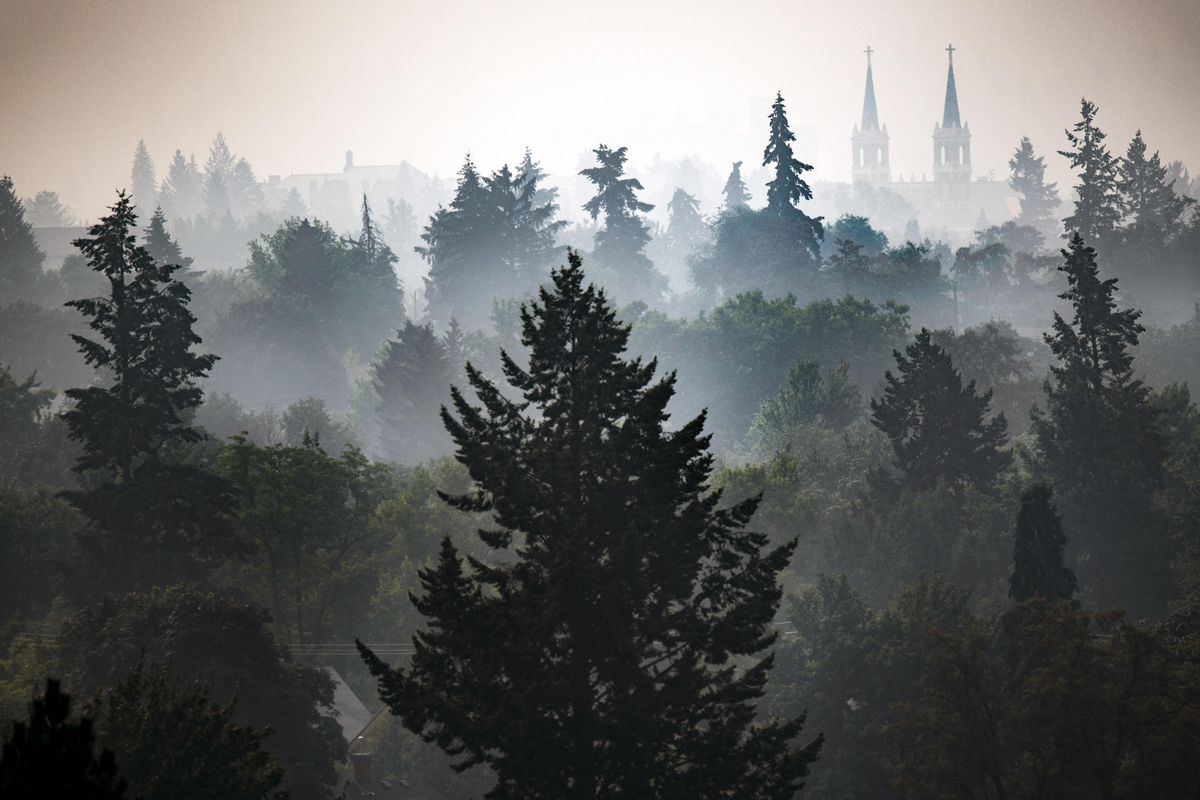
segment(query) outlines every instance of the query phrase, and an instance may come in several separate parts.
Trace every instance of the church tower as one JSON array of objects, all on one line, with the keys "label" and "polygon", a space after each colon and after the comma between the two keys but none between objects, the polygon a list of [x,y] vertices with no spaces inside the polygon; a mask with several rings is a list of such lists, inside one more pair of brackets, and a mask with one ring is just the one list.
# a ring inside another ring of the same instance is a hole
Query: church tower
[{"label": "church tower", "polygon": [[970,127],[962,123],[958,103],[953,62],[954,49],[952,45],[946,48],[949,56],[949,63],[942,124],[935,126],[933,136],[934,158],[933,170],[937,201],[948,206],[965,208],[970,201],[971,180]]},{"label": "church tower", "polygon": [[861,124],[855,126],[852,135],[852,177],[855,184],[883,185],[890,182],[889,145],[889,137],[886,125],[880,128],[874,90],[871,58],[872,50],[869,46],[865,51],[867,58],[866,82]]}]

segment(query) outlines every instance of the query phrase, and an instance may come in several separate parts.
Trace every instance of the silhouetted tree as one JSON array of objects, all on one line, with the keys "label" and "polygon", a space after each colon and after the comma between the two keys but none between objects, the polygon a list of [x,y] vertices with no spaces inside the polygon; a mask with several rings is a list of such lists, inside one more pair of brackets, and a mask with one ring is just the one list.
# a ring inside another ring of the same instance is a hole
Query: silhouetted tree
[{"label": "silhouetted tree", "polygon": [[102,552],[100,568],[116,580],[169,580],[197,552],[234,551],[225,517],[231,503],[226,483],[196,466],[179,462],[172,453],[179,447],[203,438],[187,421],[203,396],[197,382],[210,371],[217,357],[192,351],[202,341],[193,329],[195,319],[188,308],[190,290],[175,278],[179,264],[158,264],[136,240],[136,217],[130,197],[120,192],[110,214],[89,229],[90,237],[75,241],[92,268],[109,282],[109,295],[67,302],[83,314],[97,338],[72,335],[87,363],[111,376],[107,383],[66,390],[72,403],[63,414],[71,436],[83,449],[74,469],[85,479],[85,487],[63,495],[92,521],[98,537],[94,543]]},{"label": "silhouetted tree", "polygon": [[102,741],[120,755],[122,776],[128,781],[130,794],[142,800],[283,800],[288,796],[280,789],[284,774],[277,758],[261,749],[271,730],[240,725],[235,720],[236,698],[220,704],[211,699],[211,682],[199,677],[186,682],[165,666],[149,667],[140,661],[131,673],[114,686],[103,690],[94,706],[96,729]]},{"label": "silhouetted tree", "polygon": [[20,299],[36,300],[40,294],[44,280],[42,265],[45,257],[38,245],[30,223],[26,220],[23,204],[17,195],[10,177],[3,175],[0,179],[0,295],[10,302]]},{"label": "silhouetted tree", "polygon": [[1068,159],[1072,168],[1077,170],[1079,182],[1076,186],[1077,197],[1073,214],[1064,219],[1064,237],[1069,238],[1077,232],[1085,241],[1098,241],[1113,231],[1122,219],[1121,202],[1117,187],[1118,164],[1104,143],[1106,135],[1095,123],[1097,106],[1085,98],[1082,102],[1081,120],[1065,133],[1072,149],[1058,152]]},{"label": "silhouetted tree", "polygon": [[801,199],[812,200],[812,192],[808,184],[803,178],[803,173],[812,170],[812,166],[795,159],[791,143],[795,140],[795,135],[791,132],[782,95],[777,93],[770,117],[770,136],[763,155],[763,166],[774,165],[774,177],[767,185],[767,210],[780,216],[795,220],[808,229],[802,239],[815,256],[817,244],[823,234],[820,218],[813,219],[808,217],[796,206]]},{"label": "silhouetted tree", "polygon": [[1046,234],[1057,225],[1054,215],[1060,203],[1056,183],[1046,183],[1044,157],[1036,156],[1029,137],[1023,137],[1009,162],[1010,173],[1009,186],[1020,195],[1020,211],[1017,217],[1017,224],[1030,226]]},{"label": "silhouetted tree", "polygon": [[1121,207],[1131,226],[1131,233],[1136,243],[1143,247],[1162,243],[1179,222],[1189,204],[1189,199],[1178,195],[1157,151],[1148,157],[1146,144],[1139,129],[1128,147],[1126,156],[1119,161],[1117,186],[1121,196]]},{"label": "silhouetted tree", "polygon": [[1165,442],[1157,427],[1157,413],[1149,401],[1149,389],[1134,375],[1132,350],[1145,328],[1138,322],[1140,310],[1118,310],[1115,298],[1117,279],[1101,279],[1093,250],[1075,233],[1060,267],[1069,285],[1060,297],[1072,303],[1073,317],[1069,322],[1055,311],[1052,331],[1044,337],[1057,359],[1046,385],[1046,410],[1035,410],[1032,428],[1072,537],[1077,567],[1083,587],[1097,605],[1128,608],[1134,613],[1161,613],[1167,590],[1167,566],[1170,557],[1163,529],[1152,507],[1152,496],[1161,484]]},{"label": "silhouetted tree", "polygon": [[167,230],[166,216],[160,206],[155,211],[144,233],[144,245],[147,252],[156,264],[167,265],[175,265],[185,270],[192,265],[194,259],[184,256],[178,244],[171,236]]},{"label": "silhouetted tree", "polygon": [[1044,600],[1070,600],[1077,589],[1077,580],[1074,573],[1065,563],[1065,549],[1067,542],[1058,513],[1052,502],[1052,488],[1039,482],[1022,493],[1014,538],[1013,571],[1009,581],[1008,597],[1018,602],[1038,597]]},{"label": "silhouetted tree", "polygon": [[794,542],[766,552],[764,535],[743,530],[759,502],[754,498],[724,509],[707,487],[712,465],[701,416],[673,431],[664,427],[675,378],[654,379],[655,364],[623,360],[630,329],[617,322],[602,291],[585,286],[580,258],[572,252],[569,266],[552,273],[553,285],[522,311],[523,342],[532,352],[526,369],[502,353],[504,373],[520,397],[512,400],[471,366],[467,375],[484,407],[476,407],[455,389],[452,393],[456,413],[443,416],[478,490],[449,499],[457,509],[491,512],[495,523],[479,535],[491,549],[516,547],[514,560],[504,567],[473,559],[468,570],[447,538],[436,564],[421,572],[424,594],[414,600],[429,624],[417,637],[411,668],[391,668],[360,644],[385,701],[410,729],[442,747],[463,766],[487,762],[498,776],[489,798],[540,796],[594,798],[610,796],[792,798],[816,756],[821,739],[803,748],[792,745],[803,719],[755,721],[755,702],[761,697],[773,657],[760,654],[777,639],[770,626],[781,595],[776,580],[794,548]]},{"label": "silhouetted tree", "polygon": [[219,218],[231,213],[230,198],[230,185],[235,165],[235,160],[222,133],[218,132],[213,140],[203,174],[203,192],[204,208],[209,215]]},{"label": "silhouetted tree", "polygon": [[71,699],[61,690],[59,681],[48,679],[44,695],[32,701],[28,721],[14,721],[0,751],[0,797],[17,799],[34,798],[77,798],[81,800],[118,800],[125,796],[127,784],[119,775],[114,756],[106,749],[97,753],[92,720],[86,717],[76,722],[70,719]]},{"label": "silhouetted tree", "polygon": [[725,210],[730,210],[746,206],[752,198],[742,178],[740,168],[743,162],[737,161],[732,164],[731,171],[723,188],[724,206]]},{"label": "silhouetted tree", "polygon": [[580,174],[596,185],[596,195],[583,206],[594,221],[604,216],[604,228],[596,233],[593,255],[600,267],[611,272],[614,284],[620,286],[626,296],[649,299],[660,297],[666,282],[643,251],[651,236],[641,215],[652,210],[654,205],[639,200],[636,193],[644,189],[637,179],[624,177],[627,147],[612,149],[602,144],[593,151],[599,166],[583,169]]},{"label": "silhouetted tree", "polygon": [[886,372],[883,398],[870,401],[873,424],[889,438],[895,457],[894,463],[902,487],[918,491],[932,489],[940,483],[952,488],[968,484],[980,489],[992,487],[1011,460],[1011,454],[1003,449],[1007,427],[1003,413],[987,419],[992,392],[977,393],[974,380],[964,386],[959,371],[954,368],[948,353],[932,342],[930,330],[922,329],[903,353],[894,351],[898,373]]}]

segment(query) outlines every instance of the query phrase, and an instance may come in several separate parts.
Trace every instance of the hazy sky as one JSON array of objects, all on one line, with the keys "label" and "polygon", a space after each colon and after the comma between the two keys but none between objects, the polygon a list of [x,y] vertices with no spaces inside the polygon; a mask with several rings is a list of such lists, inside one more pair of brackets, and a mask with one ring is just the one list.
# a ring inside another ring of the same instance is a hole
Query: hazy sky
[{"label": "hazy sky", "polygon": [[[865,45],[874,47],[879,110],[891,133],[893,173],[930,172],[932,127],[942,111],[947,43],[953,43],[961,109],[972,130],[975,173],[1005,175],[1007,158],[1021,135],[1028,134],[1043,155],[1063,145],[1062,129],[1076,120],[1081,95],[1097,101],[1114,150],[1120,152],[1139,125],[1151,146],[1200,170],[1200,0],[915,0],[591,2],[548,0],[402,2],[188,1],[0,0],[0,171],[12,174],[22,195],[53,188],[82,216],[93,217],[115,188],[126,185],[136,140],[144,137],[161,172],[176,147],[204,159],[210,139],[221,129],[235,152],[250,159],[259,175],[340,170],[347,148],[360,164],[409,162],[426,171],[453,174],[468,149],[484,169],[517,159],[527,143],[552,172],[573,172],[582,152],[600,142],[629,145],[633,164],[694,153],[725,168],[732,159],[758,162],[764,143],[769,100],[777,89],[785,94],[793,126],[816,146],[798,155],[817,164],[816,179],[849,179],[849,133],[861,110]],[[1050,155],[1054,177],[1066,179],[1061,157]]]}]

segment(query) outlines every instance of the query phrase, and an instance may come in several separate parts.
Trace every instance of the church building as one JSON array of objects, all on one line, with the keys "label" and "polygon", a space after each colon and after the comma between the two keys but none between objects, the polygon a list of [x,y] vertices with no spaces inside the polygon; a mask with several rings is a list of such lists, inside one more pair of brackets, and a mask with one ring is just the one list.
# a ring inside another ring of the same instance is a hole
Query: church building
[{"label": "church building", "polygon": [[852,135],[852,178],[855,186],[889,190],[901,196],[915,207],[922,230],[943,232],[958,238],[972,238],[975,230],[984,225],[997,225],[1014,217],[1018,209],[1018,199],[1006,182],[984,177],[972,178],[970,126],[962,121],[955,78],[953,55],[956,49],[951,45],[947,49],[949,60],[941,124],[935,122],[932,136],[933,154],[931,181],[925,176],[893,179],[890,165],[889,136],[886,124],[880,125],[873,78],[872,49],[868,46],[866,82],[861,123],[855,126]]}]

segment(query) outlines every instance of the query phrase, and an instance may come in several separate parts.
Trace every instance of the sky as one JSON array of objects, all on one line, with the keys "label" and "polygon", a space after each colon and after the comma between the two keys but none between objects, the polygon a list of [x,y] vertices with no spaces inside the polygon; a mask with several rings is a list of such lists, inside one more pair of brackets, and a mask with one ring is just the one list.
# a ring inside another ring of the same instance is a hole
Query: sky
[{"label": "sky", "polygon": [[947,45],[953,42],[960,108],[973,134],[974,174],[1006,176],[1008,156],[1025,134],[1050,164],[1050,175],[1067,185],[1063,129],[1077,120],[1083,95],[1100,105],[1099,121],[1117,153],[1140,126],[1151,148],[1200,170],[1200,2],[1196,0],[904,0],[776,1],[658,0],[591,2],[572,0],[472,0],[321,2],[305,0],[0,0],[0,173],[11,174],[21,195],[56,189],[80,217],[93,218],[127,182],[136,141],[144,139],[161,172],[177,147],[202,161],[218,129],[260,175],[339,171],[347,149],[359,164],[410,163],[430,173],[452,176],[468,151],[484,170],[517,161],[527,145],[552,173],[574,173],[584,152],[600,143],[629,146],[631,167],[694,154],[727,170],[728,161],[760,161],[771,98],[781,90],[815,180],[849,180],[851,130],[861,112],[866,46],[872,46],[880,117],[890,130],[893,175],[931,173],[931,133],[942,112]]}]

